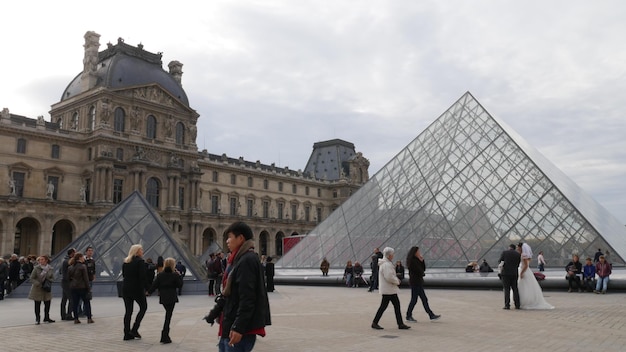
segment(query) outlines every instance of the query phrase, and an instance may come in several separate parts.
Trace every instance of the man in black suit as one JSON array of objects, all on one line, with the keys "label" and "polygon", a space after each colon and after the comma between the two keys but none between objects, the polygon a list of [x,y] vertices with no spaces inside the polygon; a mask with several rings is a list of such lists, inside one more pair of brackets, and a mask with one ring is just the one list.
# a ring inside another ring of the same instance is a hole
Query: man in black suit
[{"label": "man in black suit", "polygon": [[504,297],[505,305],[503,309],[510,310],[510,291],[513,290],[513,297],[516,310],[520,308],[520,300],[518,288],[518,269],[521,259],[521,254],[517,252],[514,244],[511,244],[508,250],[503,251],[498,262],[504,262],[503,271],[502,269],[501,277],[504,289]]}]

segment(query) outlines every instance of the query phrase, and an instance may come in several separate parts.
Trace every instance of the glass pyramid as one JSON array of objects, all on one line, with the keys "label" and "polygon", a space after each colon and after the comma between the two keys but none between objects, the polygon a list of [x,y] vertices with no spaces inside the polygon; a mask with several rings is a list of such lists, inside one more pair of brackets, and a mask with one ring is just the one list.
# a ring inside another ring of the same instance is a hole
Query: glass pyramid
[{"label": "glass pyramid", "polygon": [[361,262],[368,265],[374,248],[394,247],[395,259],[404,261],[411,246],[419,246],[431,267],[449,268],[465,266],[468,262],[485,259],[494,266],[501,252],[511,243],[528,242],[535,254],[542,250],[550,266],[567,265],[573,253],[592,257],[597,248],[611,249],[611,261],[623,263],[626,252],[626,228],[544,157],[505,124],[492,116],[467,92],[378,172],[362,187],[277,262],[277,266],[285,268],[317,268],[324,256],[330,261],[332,267],[343,268],[348,260]]},{"label": "glass pyramid", "polygon": [[121,269],[124,258],[128,255],[128,251],[133,244],[142,244],[144,251],[144,259],[152,258],[155,265],[160,254],[164,258],[171,257],[182,262],[187,268],[185,279],[203,280],[206,276],[206,271],[200,264],[185,244],[172,235],[160,217],[147,202],[140,192],[135,191],[54,257],[51,264],[55,268],[60,268],[69,248],[74,248],[83,253],[88,246],[92,246],[95,252],[94,256],[97,271],[96,276],[96,281],[116,281],[121,280]]}]

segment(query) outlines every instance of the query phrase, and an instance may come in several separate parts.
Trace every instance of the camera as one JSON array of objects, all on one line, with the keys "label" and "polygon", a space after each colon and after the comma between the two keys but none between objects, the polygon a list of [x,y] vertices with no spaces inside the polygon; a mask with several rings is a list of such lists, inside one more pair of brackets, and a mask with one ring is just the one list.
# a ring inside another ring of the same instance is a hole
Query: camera
[{"label": "camera", "polygon": [[225,303],[225,298],[220,294],[215,297],[215,304],[214,306],[207,314],[203,319],[209,324],[213,326],[215,319],[219,317],[223,310]]}]

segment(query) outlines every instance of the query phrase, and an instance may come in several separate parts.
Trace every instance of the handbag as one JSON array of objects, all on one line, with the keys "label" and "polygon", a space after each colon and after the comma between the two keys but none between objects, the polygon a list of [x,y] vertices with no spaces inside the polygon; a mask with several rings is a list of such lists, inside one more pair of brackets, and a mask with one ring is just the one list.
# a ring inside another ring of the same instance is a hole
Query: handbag
[{"label": "handbag", "polygon": [[52,282],[46,278],[42,283],[41,288],[46,292],[51,292],[52,286]]}]

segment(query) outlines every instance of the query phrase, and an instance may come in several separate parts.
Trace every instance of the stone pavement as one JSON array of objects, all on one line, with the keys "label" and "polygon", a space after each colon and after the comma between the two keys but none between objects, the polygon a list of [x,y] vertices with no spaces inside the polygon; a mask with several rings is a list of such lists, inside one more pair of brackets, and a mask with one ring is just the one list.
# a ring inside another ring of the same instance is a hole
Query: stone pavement
[{"label": "stone pavement", "polygon": [[[411,330],[398,330],[395,323],[392,306],[387,309],[380,323],[385,329],[379,331],[369,328],[380,300],[379,293],[368,293],[366,288],[355,288],[316,286],[277,286],[277,291],[269,294],[273,325],[267,328],[268,336],[258,339],[254,351],[274,352],[279,351],[368,351],[387,352],[421,350],[432,351],[584,351],[623,351],[626,347],[626,316],[625,293],[609,293],[605,295],[552,291],[544,292],[547,301],[557,307],[550,311],[502,310],[503,299],[501,290],[466,290],[426,289],[431,308],[443,318],[433,322],[429,322],[419,301],[413,313],[418,323],[410,323]],[[94,297],[93,304],[95,324],[86,324],[86,319],[79,325],[59,320],[59,297],[52,300],[52,318],[58,321],[52,324],[34,325],[33,302],[25,298],[8,298],[0,302],[0,330],[2,351],[44,351],[48,352],[77,350],[114,351],[217,351],[217,325],[211,326],[201,319],[212,305],[212,300],[203,295],[183,295],[174,312],[171,334],[173,343],[169,345],[158,344],[164,312],[156,296],[148,297],[148,310],[140,330],[143,340],[122,341],[123,302],[118,297]],[[400,300],[404,315],[410,296],[409,289],[401,289]]]}]

